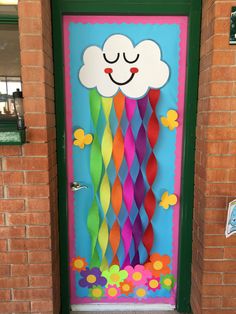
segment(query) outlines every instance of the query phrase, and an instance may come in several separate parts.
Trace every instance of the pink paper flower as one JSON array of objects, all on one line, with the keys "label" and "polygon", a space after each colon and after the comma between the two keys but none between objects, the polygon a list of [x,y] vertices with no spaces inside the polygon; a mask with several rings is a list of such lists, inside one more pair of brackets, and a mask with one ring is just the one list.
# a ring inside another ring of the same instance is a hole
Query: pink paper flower
[{"label": "pink paper flower", "polygon": [[143,265],[137,265],[133,268],[132,266],[126,266],[125,269],[127,271],[128,275],[127,280],[132,282],[135,285],[133,286],[141,285],[145,285],[146,282],[148,278],[151,278],[152,276],[151,272],[149,270],[145,269]]},{"label": "pink paper flower", "polygon": [[105,290],[105,295],[109,298],[117,298],[120,294],[120,289],[115,285],[108,285],[106,289]]}]

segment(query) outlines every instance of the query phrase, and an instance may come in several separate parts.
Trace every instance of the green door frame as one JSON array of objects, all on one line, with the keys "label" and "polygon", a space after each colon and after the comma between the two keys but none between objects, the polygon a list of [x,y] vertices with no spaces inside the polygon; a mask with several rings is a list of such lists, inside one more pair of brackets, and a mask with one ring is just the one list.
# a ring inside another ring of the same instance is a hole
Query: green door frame
[{"label": "green door frame", "polygon": [[65,314],[69,312],[69,269],[68,252],[67,197],[65,191],[67,191],[66,163],[65,144],[65,131],[64,90],[62,20],[63,15],[77,14],[120,15],[184,15],[189,17],[188,36],[187,69],[187,73],[185,103],[185,123],[184,128],[183,163],[181,190],[180,236],[178,287],[177,296],[177,311],[186,313],[191,311],[190,302],[191,276],[192,244],[192,223],[193,201],[194,173],[195,137],[197,106],[199,57],[200,37],[201,9],[201,0],[122,0],[118,1],[114,0],[51,0],[52,4],[53,32],[54,62],[57,135],[58,168],[59,202],[60,257],[61,279],[61,313]]}]

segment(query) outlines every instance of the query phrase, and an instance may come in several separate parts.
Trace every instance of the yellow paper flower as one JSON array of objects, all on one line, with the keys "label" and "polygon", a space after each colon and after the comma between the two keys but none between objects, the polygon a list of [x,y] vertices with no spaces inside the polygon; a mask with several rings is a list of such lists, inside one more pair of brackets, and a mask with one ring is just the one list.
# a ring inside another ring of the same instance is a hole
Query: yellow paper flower
[{"label": "yellow paper flower", "polygon": [[175,205],[177,202],[177,198],[175,194],[171,194],[169,195],[167,191],[165,192],[164,192],[161,198],[161,202],[158,204],[161,206],[165,209],[167,209],[170,207],[168,206]]},{"label": "yellow paper flower", "polygon": [[78,129],[74,132],[75,141],[74,139],[74,145],[78,146],[82,149],[84,149],[85,145],[88,145],[92,143],[93,137],[91,134],[86,134],[85,136],[84,130],[80,128]]},{"label": "yellow paper flower", "polygon": [[163,125],[163,126],[168,127],[171,131],[175,129],[180,124],[176,121],[178,118],[178,113],[174,110],[169,110],[167,113],[167,117],[161,117],[161,121]]}]

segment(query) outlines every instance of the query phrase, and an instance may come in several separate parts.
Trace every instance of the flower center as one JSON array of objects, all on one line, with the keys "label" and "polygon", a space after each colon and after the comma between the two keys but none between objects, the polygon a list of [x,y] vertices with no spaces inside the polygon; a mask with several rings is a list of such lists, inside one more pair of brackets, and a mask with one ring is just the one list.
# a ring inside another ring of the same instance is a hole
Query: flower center
[{"label": "flower center", "polygon": [[132,278],[136,281],[138,281],[142,279],[142,274],[139,272],[134,272],[132,276]]},{"label": "flower center", "polygon": [[122,287],[123,291],[127,292],[128,291],[130,290],[130,286],[128,284],[124,284]]},{"label": "flower center", "polygon": [[163,267],[163,263],[160,261],[156,261],[155,263],[154,261],[153,268],[156,270],[161,270]]},{"label": "flower center", "polygon": [[98,288],[96,288],[92,290],[92,295],[97,298],[101,297],[102,295],[102,291]]},{"label": "flower center", "polygon": [[96,276],[95,276],[91,274],[92,275],[88,275],[86,279],[88,283],[95,283],[96,281]]},{"label": "flower center", "polygon": [[109,296],[113,297],[117,295],[117,290],[114,288],[110,288],[108,291]]},{"label": "flower center", "polygon": [[110,279],[112,282],[117,282],[121,279],[120,278],[119,274],[113,273],[115,274],[111,274]]},{"label": "flower center", "polygon": [[146,290],[142,288],[140,288],[136,290],[136,295],[139,297],[144,297],[146,294]]},{"label": "flower center", "polygon": [[153,279],[151,281],[150,279],[149,286],[154,289],[158,287],[159,284],[157,280]]},{"label": "flower center", "polygon": [[171,286],[172,282],[170,278],[169,280],[168,278],[164,280],[164,284],[167,286]]},{"label": "flower center", "polygon": [[84,265],[83,261],[78,259],[79,260],[74,261],[74,266],[79,269],[83,267]]}]

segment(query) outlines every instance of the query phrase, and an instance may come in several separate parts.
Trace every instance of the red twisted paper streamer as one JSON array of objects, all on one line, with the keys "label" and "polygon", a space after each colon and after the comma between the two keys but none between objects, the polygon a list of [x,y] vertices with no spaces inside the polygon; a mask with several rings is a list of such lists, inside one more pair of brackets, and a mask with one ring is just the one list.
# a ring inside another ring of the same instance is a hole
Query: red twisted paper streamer
[{"label": "red twisted paper streamer", "polygon": [[147,163],[146,172],[147,180],[149,185],[149,189],[145,197],[144,204],[145,210],[147,214],[148,218],[148,224],[143,236],[142,240],[145,247],[147,251],[149,257],[153,245],[154,237],[153,227],[151,221],[155,211],[156,205],[156,199],[154,194],[152,190],[152,186],[154,182],[157,175],[158,170],[158,166],[156,158],[153,151],[158,139],[159,133],[160,128],[158,120],[155,112],[157,104],[159,100],[160,94],[160,90],[150,90],[148,94],[150,104],[152,108],[152,113],[148,123],[147,130],[147,134],[150,145],[152,150],[149,158]]},{"label": "red twisted paper streamer", "polygon": [[117,116],[118,126],[114,137],[113,144],[113,158],[116,171],[116,178],[112,187],[111,197],[111,201],[114,212],[116,216],[116,219],[110,231],[109,240],[113,254],[113,259],[112,264],[120,265],[118,260],[117,251],[120,244],[121,239],[119,221],[118,223],[118,218],[122,204],[122,186],[118,174],[123,160],[124,154],[124,142],[121,128],[120,123],[122,116],[124,108],[125,101],[125,97],[122,93],[118,93],[114,98],[114,108]]}]

